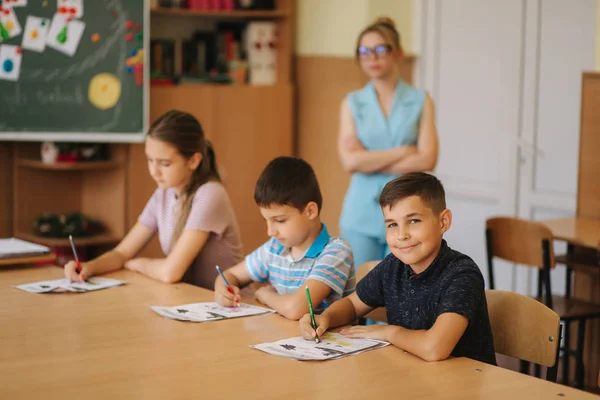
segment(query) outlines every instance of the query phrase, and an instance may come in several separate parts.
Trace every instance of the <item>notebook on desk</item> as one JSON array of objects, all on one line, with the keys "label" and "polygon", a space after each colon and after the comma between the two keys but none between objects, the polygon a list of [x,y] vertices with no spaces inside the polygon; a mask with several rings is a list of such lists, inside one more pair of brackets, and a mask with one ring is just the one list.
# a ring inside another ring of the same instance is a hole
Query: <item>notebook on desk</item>
[{"label": "notebook on desk", "polygon": [[47,255],[51,253],[51,251],[48,247],[23,240],[14,238],[9,238],[5,239],[0,239],[0,259],[16,258]]}]

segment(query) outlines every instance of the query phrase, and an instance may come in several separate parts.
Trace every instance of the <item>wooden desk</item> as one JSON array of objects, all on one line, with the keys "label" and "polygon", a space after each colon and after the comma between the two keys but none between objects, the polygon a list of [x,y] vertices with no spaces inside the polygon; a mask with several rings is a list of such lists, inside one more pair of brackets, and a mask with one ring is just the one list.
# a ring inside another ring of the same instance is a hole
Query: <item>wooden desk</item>
[{"label": "wooden desk", "polygon": [[574,245],[595,249],[597,248],[600,241],[600,219],[582,218],[564,218],[560,219],[544,220],[540,221],[550,229],[554,237],[559,240],[563,240]]},{"label": "wooden desk", "polygon": [[549,399],[562,394],[569,399],[595,399],[593,395],[578,390],[464,358],[435,363],[427,363],[392,346],[335,361],[319,362],[301,362],[273,356],[247,346],[299,334],[297,322],[287,321],[278,314],[204,323],[184,323],[163,318],[149,309],[150,305],[170,305],[213,300],[212,292],[185,284],[165,285],[127,271],[120,271],[108,276],[126,280],[128,284],[117,288],[81,294],[34,294],[14,289],[13,285],[60,277],[63,271],[54,267],[0,270],[0,398],[13,399],[54,398],[103,399],[117,396],[124,399],[227,398],[252,399],[321,399],[391,397],[405,396],[414,399]]},{"label": "wooden desk", "polygon": [[[598,270],[593,267],[598,265],[598,258],[597,251],[600,240],[600,219],[576,217],[540,221],[549,228],[556,239],[565,241],[568,245],[566,259],[575,260],[575,265],[582,259],[578,256],[582,254],[586,260],[585,264],[589,266],[587,271],[576,270],[573,285],[573,296],[580,299],[600,304],[600,280]],[[586,369],[585,377],[582,378],[590,388],[594,385],[597,372],[600,368],[600,343],[597,339],[600,334],[600,324],[598,320],[591,320],[586,326],[584,350],[584,362]],[[569,296],[571,292],[571,276],[567,272],[566,287],[566,292]],[[569,340],[569,329],[565,328],[562,336],[574,346],[574,340]],[[563,376],[569,375],[569,365],[563,365]]]}]

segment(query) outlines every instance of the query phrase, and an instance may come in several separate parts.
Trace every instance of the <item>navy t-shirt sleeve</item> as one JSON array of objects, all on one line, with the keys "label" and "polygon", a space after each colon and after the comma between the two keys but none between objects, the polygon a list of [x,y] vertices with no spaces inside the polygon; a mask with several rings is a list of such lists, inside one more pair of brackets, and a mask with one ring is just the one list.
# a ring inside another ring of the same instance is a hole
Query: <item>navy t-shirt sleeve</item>
[{"label": "navy t-shirt sleeve", "polygon": [[481,274],[474,270],[462,270],[455,274],[445,289],[438,307],[438,316],[444,313],[454,313],[465,316],[471,323],[475,315],[478,306],[483,300],[485,293],[483,278]]},{"label": "navy t-shirt sleeve", "polygon": [[368,306],[376,308],[384,306],[384,299],[383,286],[382,284],[384,275],[386,262],[384,260],[374,268],[361,280],[356,284],[356,292],[359,299]]}]

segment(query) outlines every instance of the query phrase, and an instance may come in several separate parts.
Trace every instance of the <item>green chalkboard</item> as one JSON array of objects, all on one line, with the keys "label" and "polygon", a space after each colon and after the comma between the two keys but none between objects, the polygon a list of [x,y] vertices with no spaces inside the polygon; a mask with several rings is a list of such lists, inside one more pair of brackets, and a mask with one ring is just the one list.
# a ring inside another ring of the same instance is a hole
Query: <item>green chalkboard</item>
[{"label": "green chalkboard", "polygon": [[[147,50],[149,23],[148,1],[141,0],[11,0],[26,5],[0,10],[0,23],[4,28],[4,41],[0,30],[0,140],[39,140],[84,142],[135,142],[141,140],[147,127],[148,113],[148,76],[141,50]],[[82,10],[74,9],[82,3]],[[82,32],[78,45],[76,38]]]}]

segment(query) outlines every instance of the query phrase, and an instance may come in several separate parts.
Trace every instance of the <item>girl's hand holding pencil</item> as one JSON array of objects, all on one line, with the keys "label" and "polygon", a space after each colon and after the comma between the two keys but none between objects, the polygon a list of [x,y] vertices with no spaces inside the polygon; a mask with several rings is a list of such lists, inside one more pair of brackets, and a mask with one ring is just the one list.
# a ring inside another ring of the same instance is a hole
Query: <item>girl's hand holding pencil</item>
[{"label": "girl's hand holding pencil", "polygon": [[69,235],[69,240],[74,257],[74,261],[71,261],[66,264],[64,268],[66,278],[71,282],[77,281],[81,282],[85,282],[87,279],[87,273],[85,273],[82,264],[79,259],[73,239],[71,235]]},{"label": "girl's hand holding pencil", "polygon": [[87,272],[86,263],[81,263],[81,272],[79,273],[77,272],[78,268],[78,265],[76,261],[72,260],[65,264],[64,269],[65,277],[71,282],[85,282],[88,278]]}]

